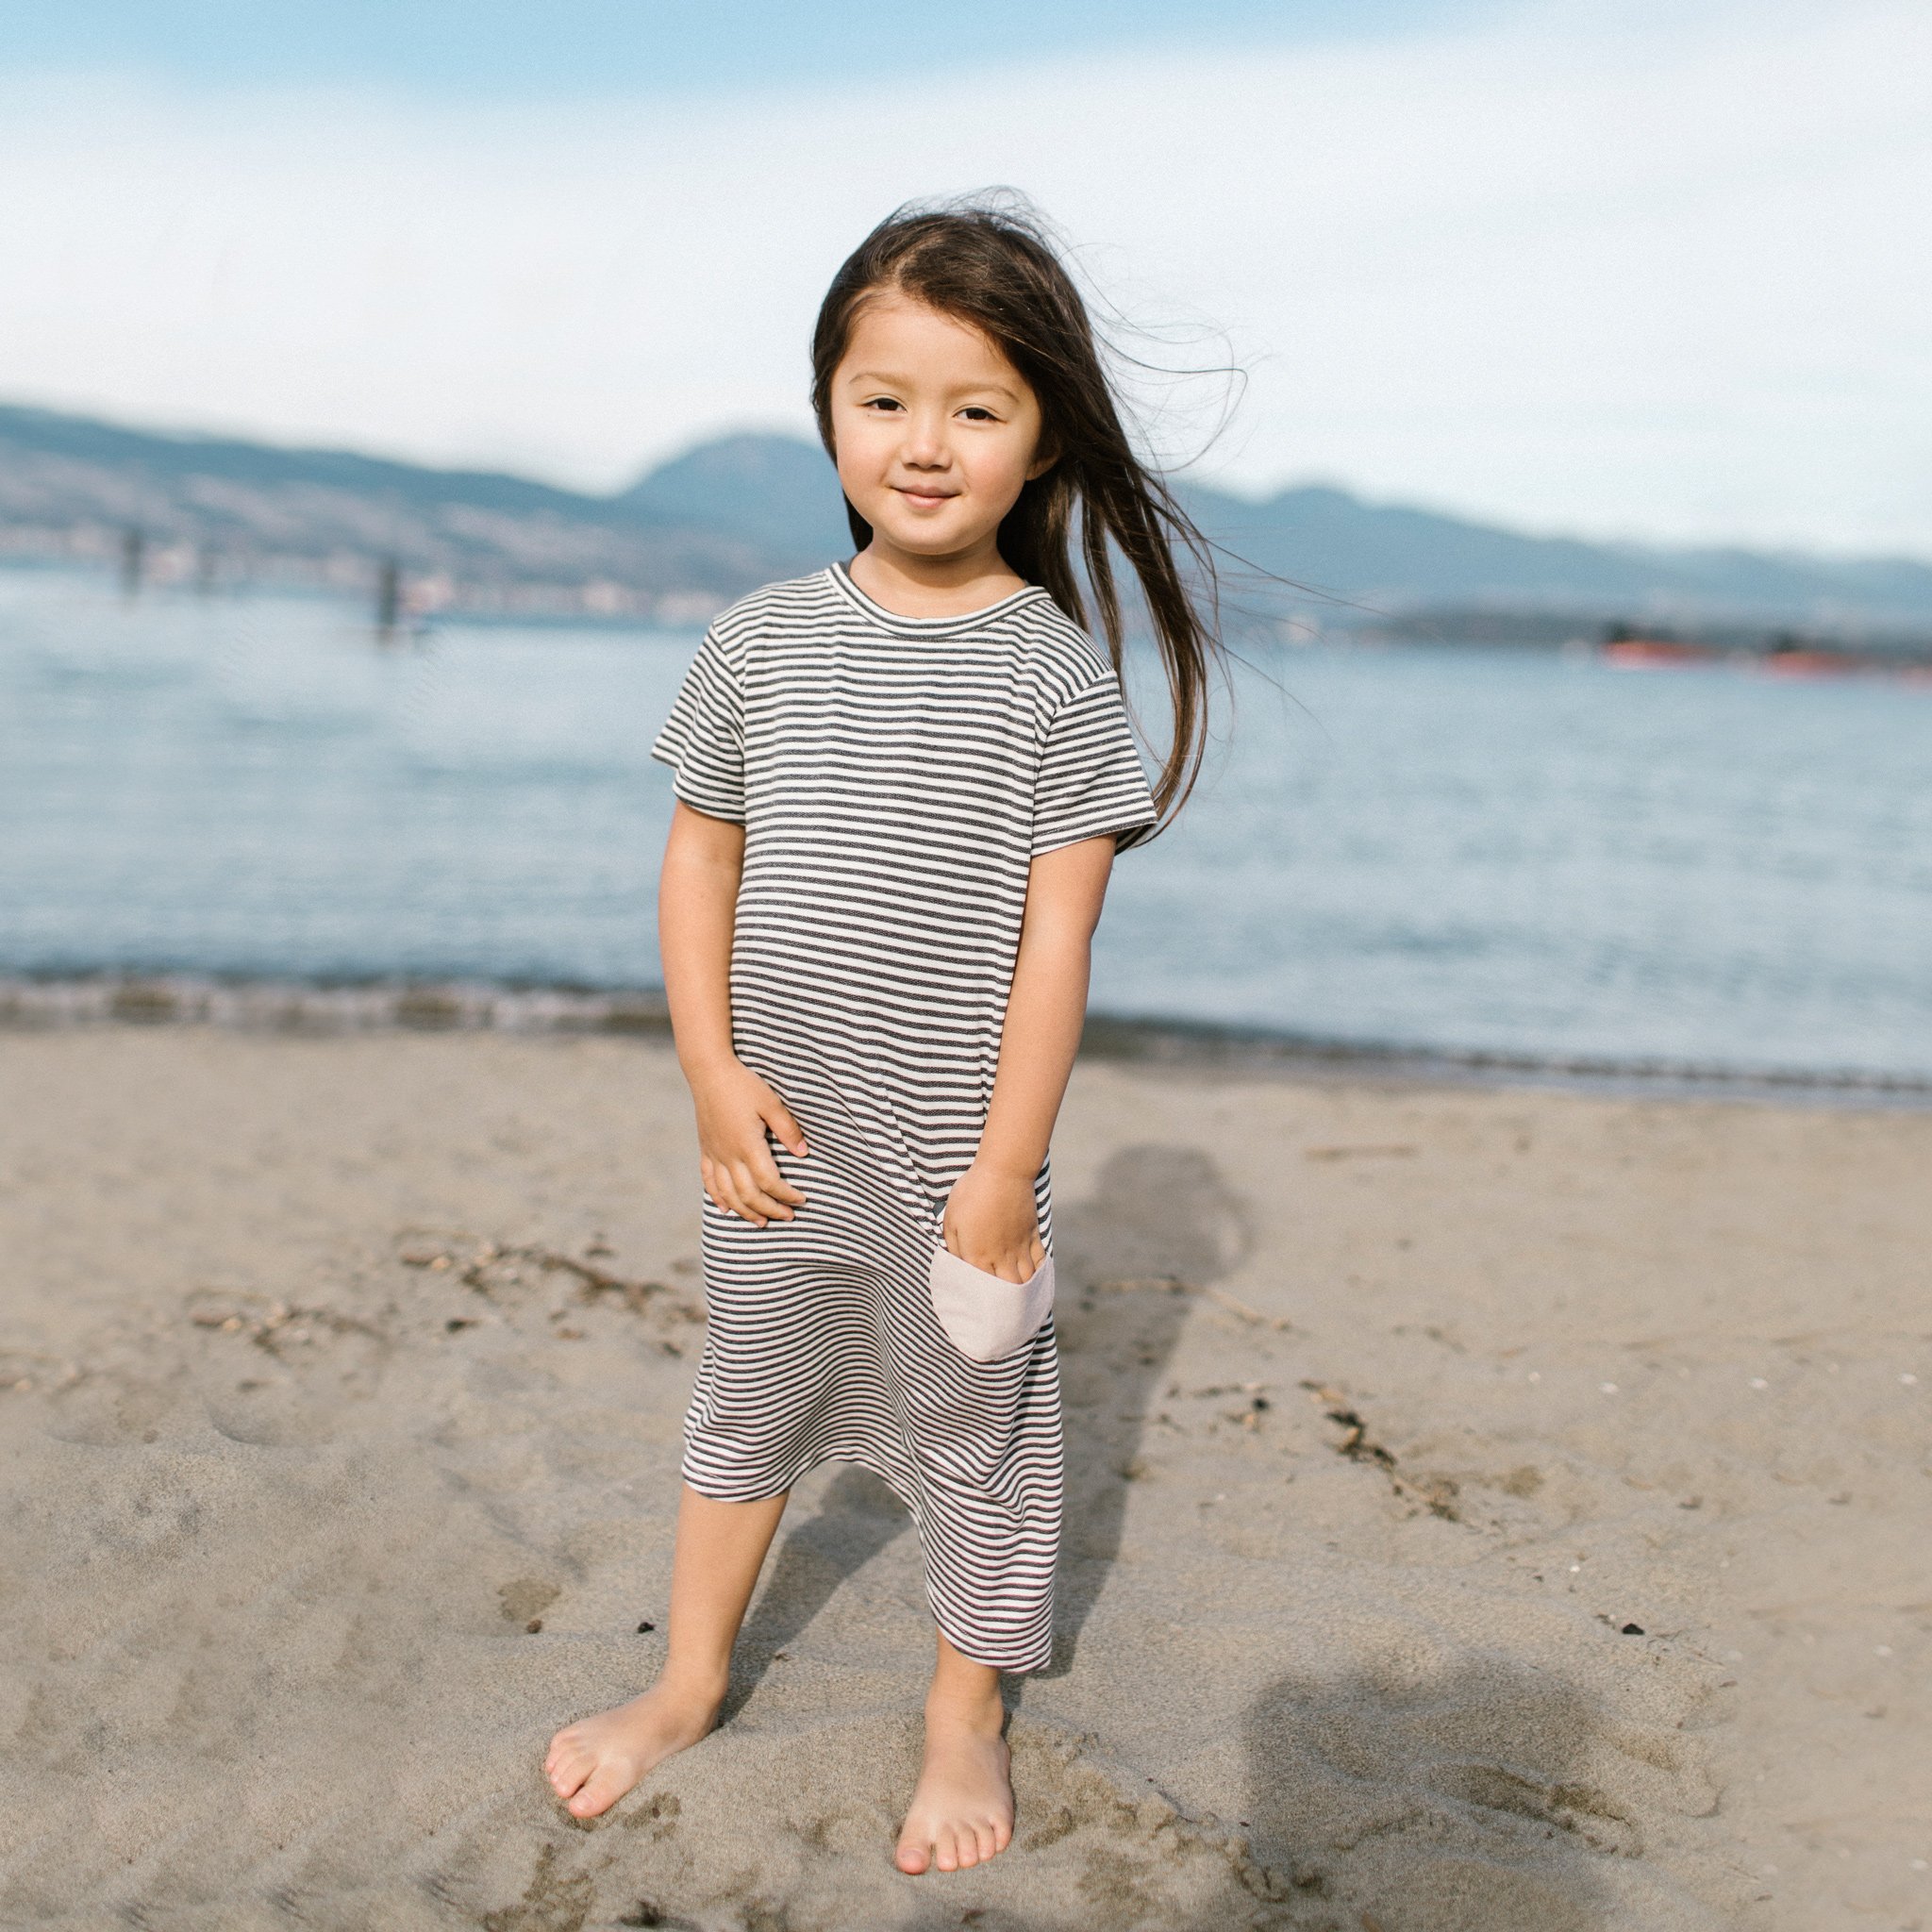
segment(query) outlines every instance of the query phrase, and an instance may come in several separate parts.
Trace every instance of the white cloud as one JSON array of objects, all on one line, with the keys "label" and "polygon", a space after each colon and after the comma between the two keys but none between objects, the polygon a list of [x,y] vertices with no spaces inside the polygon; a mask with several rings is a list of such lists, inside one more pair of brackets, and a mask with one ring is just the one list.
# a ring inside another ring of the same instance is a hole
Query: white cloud
[{"label": "white cloud", "polygon": [[600,485],[722,425],[803,423],[804,338],[831,268],[875,216],[904,196],[1006,181],[1026,187],[1081,242],[1095,271],[1135,314],[1220,323],[1256,377],[1217,464],[1252,485],[1311,475],[1551,528],[1924,550],[1932,525],[1932,277],[1923,232],[1932,192],[1932,14],[1876,0],[1635,17],[1543,10],[1462,33],[1196,58],[1144,55],[942,77],[873,79],[858,57],[846,86],[670,104],[501,109],[321,95],[194,96],[105,83],[0,98],[0,391],[154,421],[225,425],[458,460],[507,461]]}]

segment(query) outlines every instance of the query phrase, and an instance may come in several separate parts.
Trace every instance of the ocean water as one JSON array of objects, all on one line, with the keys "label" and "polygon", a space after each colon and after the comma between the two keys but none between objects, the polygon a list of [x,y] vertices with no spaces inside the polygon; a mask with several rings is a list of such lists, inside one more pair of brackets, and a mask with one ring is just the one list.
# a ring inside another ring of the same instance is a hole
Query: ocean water
[{"label": "ocean water", "polygon": [[[1243,674],[1208,772],[1180,825],[1119,864],[1096,958],[1094,1007],[1114,1015],[1246,1024],[1336,1043],[1756,1071],[1932,1078],[1932,689],[1881,681],[1786,682],[1729,667],[1639,674],[1543,655],[1440,647],[1369,651],[1283,649]],[[647,750],[695,642],[691,634],[457,625],[385,649],[344,606],[288,598],[119,600],[96,583],[59,575],[0,570],[0,974],[172,970],[267,976],[489,978],[630,988],[657,981],[653,894],[670,789]]]}]

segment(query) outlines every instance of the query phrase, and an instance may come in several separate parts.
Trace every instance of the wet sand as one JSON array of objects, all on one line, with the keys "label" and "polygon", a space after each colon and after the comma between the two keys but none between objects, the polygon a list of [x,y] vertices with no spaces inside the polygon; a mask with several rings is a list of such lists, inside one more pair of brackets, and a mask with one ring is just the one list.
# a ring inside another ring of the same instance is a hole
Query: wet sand
[{"label": "wet sand", "polygon": [[0,1561],[12,1649],[0,1769],[0,1924],[80,1928],[706,1927],[1290,1928],[1392,1932],[1932,1925],[1929,1719],[1932,1116],[1082,1064],[1056,1148],[1072,1489],[1057,1664],[1015,1690],[1017,1849],[981,1873],[908,1880],[891,1869],[891,1838],[912,1775],[928,1629],[907,1522],[869,1477],[827,1469],[800,1490],[754,1608],[725,1726],[588,1828],[560,1811],[538,1769],[551,1731],[645,1682],[660,1652],[681,1408],[702,1334],[690,1124],[675,1064],[652,1041],[396,1034],[318,1040],[105,1025],[0,1036],[0,1424],[10,1473]]}]

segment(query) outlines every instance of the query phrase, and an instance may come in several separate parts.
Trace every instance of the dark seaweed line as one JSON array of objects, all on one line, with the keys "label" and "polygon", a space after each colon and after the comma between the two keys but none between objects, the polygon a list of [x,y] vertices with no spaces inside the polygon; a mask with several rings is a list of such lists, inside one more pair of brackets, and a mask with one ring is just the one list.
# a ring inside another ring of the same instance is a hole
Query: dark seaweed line
[{"label": "dark seaweed line", "polygon": [[1491,1049],[1425,1048],[1396,1043],[1331,1039],[1282,1030],[1153,1018],[1091,1015],[1081,1051],[1091,1057],[1139,1061],[1163,1061],[1376,1074],[1392,1078],[1549,1079],[1587,1086],[1613,1084],[1672,1091],[1842,1094],[1910,1102],[1932,1102],[1932,1076],[1857,1069],[1827,1070],[1750,1067],[1657,1058],[1515,1053]]},{"label": "dark seaweed line", "polygon": [[[268,979],[190,974],[104,974],[0,976],[0,1029],[42,1030],[83,1025],[190,1024],[306,1034],[389,1030],[669,1035],[669,1018],[660,988],[619,989],[483,980]],[[1327,1039],[1266,1028],[1097,1013],[1090,1017],[1082,1050],[1086,1058],[1152,1065],[1371,1076],[1406,1082],[1463,1081],[1495,1085],[1525,1080],[1682,1095],[1815,1097],[1900,1105],[1932,1105],[1932,1077],[1857,1070],[1832,1071],[1728,1067],[1690,1061],[1591,1056],[1541,1056],[1485,1050],[1431,1050],[1387,1043]]]}]

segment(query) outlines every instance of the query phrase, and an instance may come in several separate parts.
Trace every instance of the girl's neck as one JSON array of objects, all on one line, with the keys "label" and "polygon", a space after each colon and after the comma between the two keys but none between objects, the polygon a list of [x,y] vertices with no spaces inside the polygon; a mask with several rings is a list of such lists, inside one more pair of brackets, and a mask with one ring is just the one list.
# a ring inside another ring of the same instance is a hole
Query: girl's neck
[{"label": "girl's neck", "polygon": [[1024,587],[1024,581],[1009,568],[992,541],[951,557],[927,557],[903,550],[875,535],[871,544],[854,558],[849,568],[852,579],[871,600],[896,615],[916,618],[967,615],[995,604]]}]

